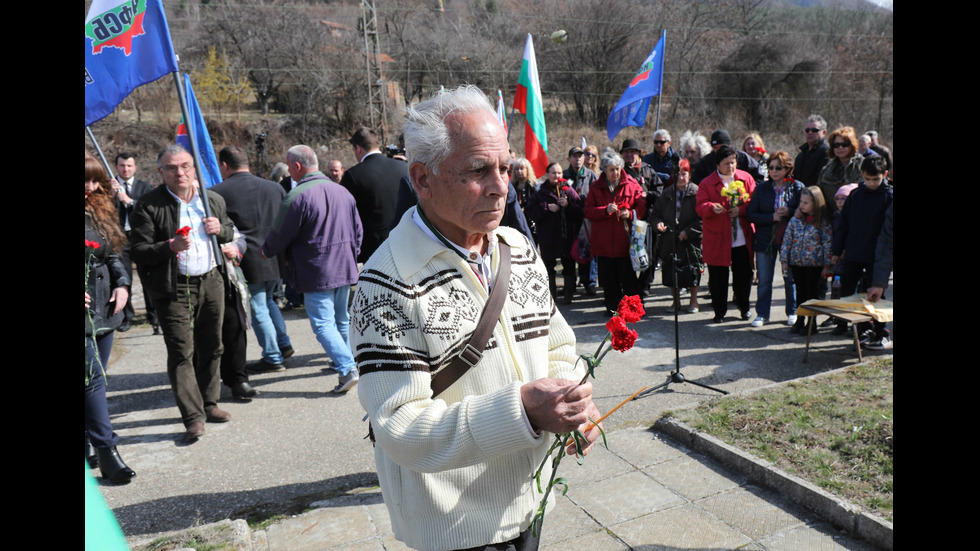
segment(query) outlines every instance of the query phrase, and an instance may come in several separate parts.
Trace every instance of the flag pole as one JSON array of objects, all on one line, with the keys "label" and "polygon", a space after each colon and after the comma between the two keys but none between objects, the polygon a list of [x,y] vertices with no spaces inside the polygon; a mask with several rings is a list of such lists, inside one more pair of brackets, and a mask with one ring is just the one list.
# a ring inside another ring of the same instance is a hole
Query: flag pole
[{"label": "flag pole", "polygon": [[96,149],[99,156],[105,166],[110,179],[115,178],[112,168],[107,161],[89,126],[86,126],[85,128],[88,135]]},{"label": "flag pole", "polygon": [[[195,168],[198,184],[198,191],[201,198],[205,216],[210,217],[212,216],[209,202],[204,184],[204,180],[202,170],[202,163],[195,134],[193,130],[191,118],[188,111],[186,96],[180,72],[179,70],[173,73],[181,109],[185,124],[188,128],[188,138],[192,149],[191,153],[195,164]],[[217,235],[211,234],[211,244],[214,250],[215,260],[219,266],[223,266],[222,255],[220,247],[217,241]]]},{"label": "flag pole", "polygon": [[[661,103],[665,88],[663,75],[663,71],[661,71],[660,93],[658,95],[658,102],[655,132],[660,129],[660,123]],[[662,61],[662,65],[665,65],[666,59],[666,29],[664,29],[662,36],[663,44]]]}]

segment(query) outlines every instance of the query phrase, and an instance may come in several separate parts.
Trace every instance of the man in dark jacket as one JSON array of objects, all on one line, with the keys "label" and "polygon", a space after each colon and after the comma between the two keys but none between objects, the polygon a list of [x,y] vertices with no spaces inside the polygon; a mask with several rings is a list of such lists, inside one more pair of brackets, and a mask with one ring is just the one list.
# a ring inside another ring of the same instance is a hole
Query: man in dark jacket
[{"label": "man in dark jacket", "polygon": [[676,172],[680,158],[680,155],[671,148],[671,138],[669,132],[664,129],[659,129],[653,134],[654,144],[654,150],[642,157],[642,161],[653,167],[658,177],[663,181],[665,186],[673,185],[673,179]]},{"label": "man in dark jacket", "polygon": [[[136,202],[142,195],[154,188],[149,182],[134,177],[138,169],[135,156],[128,152],[121,152],[115,158],[117,178],[113,180],[112,189],[115,194],[116,204],[119,215],[120,224],[129,241],[131,230],[130,221]],[[123,321],[117,330],[123,332],[128,331],[135,313],[131,300],[125,305]],[[144,300],[147,312],[147,320],[154,329],[154,334],[159,334],[159,323],[154,309],[151,302],[144,295]],[[132,265],[128,245],[120,254],[120,258],[130,280],[133,280]]]},{"label": "man in dark jacket", "polygon": [[388,236],[390,224],[395,215],[399,192],[399,184],[402,179],[408,177],[408,165],[404,161],[388,158],[380,151],[378,137],[371,128],[361,127],[354,132],[350,139],[358,164],[345,171],[339,183],[354,197],[364,232],[363,242],[357,261],[361,263],[365,262]]},{"label": "man in dark jacket", "polygon": [[817,185],[818,180],[821,169],[829,162],[828,152],[829,146],[824,139],[827,131],[827,122],[819,115],[811,115],[806,121],[804,130],[806,139],[805,143],[799,147],[799,151],[794,162],[794,177],[806,186]]},{"label": "man in dark jacket", "polygon": [[[652,166],[642,161],[639,143],[634,139],[625,139],[620,152],[625,162],[624,171],[636,180],[644,190],[644,197],[647,207],[647,211],[636,215],[642,219],[647,220],[657,200],[663,192],[664,182],[657,174]],[[657,262],[658,234],[650,230],[651,237],[649,241],[648,254],[652,264],[639,274],[640,295],[644,297],[648,296],[648,289],[652,283]]]},{"label": "man in dark jacket", "polygon": [[[216,407],[220,392],[219,370],[223,349],[221,334],[225,303],[224,277],[218,267],[222,263],[221,252],[211,245],[215,235],[219,244],[232,242],[235,227],[227,215],[224,198],[210,190],[206,191],[207,201],[205,205],[198,185],[192,156],[179,145],[169,145],[158,155],[158,171],[164,184],[145,194],[138,203],[132,219],[131,257],[146,272],[146,289],[158,312],[167,348],[167,372],[188,438],[195,439],[204,434],[204,421],[223,422],[230,420],[230,414]],[[196,354],[199,359],[196,366],[194,360]]]},{"label": "man in dark jacket", "polygon": [[[247,368],[254,372],[282,371],[284,358],[291,356],[293,351],[281,313],[275,303],[273,295],[280,278],[278,259],[274,256],[270,258],[263,258],[260,251],[261,246],[272,227],[272,223],[285,193],[279,184],[250,174],[246,151],[236,146],[228,146],[219,151],[218,159],[223,181],[211,188],[225,199],[228,214],[246,240],[247,250],[239,263],[248,285],[253,326],[257,340],[262,349],[262,359]],[[249,388],[246,375],[244,382],[232,387],[233,395],[244,398],[254,396],[254,389]],[[244,371],[244,349],[235,364],[241,362]],[[244,328],[242,328],[240,343],[244,343]],[[222,370],[227,367],[223,359]],[[230,346],[226,338],[225,347]]]},{"label": "man in dark jacket", "polygon": [[[841,297],[849,296],[860,290],[866,290],[872,286],[873,267],[876,259],[876,244],[885,219],[885,215],[893,201],[893,188],[887,181],[886,161],[879,154],[865,158],[861,165],[863,181],[848,196],[841,211],[838,229],[834,232],[831,263],[841,262]],[[863,334],[863,338],[880,340],[887,337],[883,322],[873,321],[873,333]],[[845,334],[846,322],[838,324],[833,334]]]}]

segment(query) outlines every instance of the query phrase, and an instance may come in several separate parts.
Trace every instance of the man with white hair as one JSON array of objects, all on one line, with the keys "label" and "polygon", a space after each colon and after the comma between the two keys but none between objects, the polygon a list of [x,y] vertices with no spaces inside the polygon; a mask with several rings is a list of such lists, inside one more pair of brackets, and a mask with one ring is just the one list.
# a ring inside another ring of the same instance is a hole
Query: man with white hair
[{"label": "man with white hair", "polygon": [[654,145],[653,151],[643,156],[642,161],[652,166],[658,176],[664,183],[665,188],[674,183],[673,179],[681,156],[671,148],[671,134],[665,129],[657,129],[653,135]]},{"label": "man with white hair", "polygon": [[[490,100],[478,89],[468,85],[439,94],[407,110],[405,139],[411,182],[419,198],[363,267],[352,307],[351,339],[361,376],[359,400],[370,416],[377,471],[395,537],[413,548],[440,551],[475,548],[537,549],[538,539],[530,527],[542,496],[533,481],[534,470],[543,463],[554,434],[573,431],[600,414],[592,401],[592,383],[578,385],[586,370],[576,363],[575,336],[551,299],[545,267],[525,235],[501,224],[508,191],[509,152],[506,138]],[[586,433],[589,449],[600,432],[594,427]],[[545,461],[541,478],[550,477],[550,461]]]},{"label": "man with white hair", "polygon": [[303,294],[307,314],[314,333],[333,363],[333,369],[340,374],[334,393],[345,393],[358,382],[358,374],[348,336],[349,315],[347,307],[351,286],[358,281],[357,259],[363,234],[359,215],[353,197],[348,191],[319,171],[316,153],[307,145],[297,145],[288,150],[286,160],[290,177],[298,184],[283,199],[270,231],[261,248],[263,257],[285,254],[285,280],[298,292]]}]

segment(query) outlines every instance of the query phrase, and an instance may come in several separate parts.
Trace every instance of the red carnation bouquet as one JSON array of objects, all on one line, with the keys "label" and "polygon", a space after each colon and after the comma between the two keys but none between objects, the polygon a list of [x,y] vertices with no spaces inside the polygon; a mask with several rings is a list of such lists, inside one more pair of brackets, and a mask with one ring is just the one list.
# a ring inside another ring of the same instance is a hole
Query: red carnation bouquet
[{"label": "red carnation bouquet", "polygon": [[[531,525],[533,534],[537,536],[543,523],[545,510],[550,493],[554,486],[559,485],[563,486],[562,496],[568,491],[568,483],[565,478],[556,476],[560,462],[565,455],[568,443],[573,437],[576,444],[575,456],[578,463],[583,464],[584,456],[581,451],[587,447],[584,433],[597,425],[644,389],[642,389],[596,420],[590,419],[585,431],[577,430],[571,433],[555,434],[555,440],[535,474],[538,491],[544,494]],[[595,354],[584,354],[579,357],[586,362],[588,369],[579,384],[584,384],[590,377],[595,378],[595,368],[599,367],[604,356],[612,349],[623,353],[632,348],[639,335],[627,325],[638,323],[645,313],[641,298],[635,295],[624,297],[618,306],[616,314],[606,323],[607,334],[597,347]],[[552,474],[544,491],[541,487],[540,476],[544,465],[553,452],[557,452],[552,460]],[[599,427],[604,446],[608,449],[604,431]]]}]

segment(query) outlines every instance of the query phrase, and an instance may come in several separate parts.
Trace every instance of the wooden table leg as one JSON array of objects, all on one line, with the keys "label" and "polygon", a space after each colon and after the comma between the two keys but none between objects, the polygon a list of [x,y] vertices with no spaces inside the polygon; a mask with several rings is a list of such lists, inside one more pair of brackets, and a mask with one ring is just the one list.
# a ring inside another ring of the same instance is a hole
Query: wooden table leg
[{"label": "wooden table leg", "polygon": [[807,363],[808,354],[814,322],[815,316],[810,316],[807,326],[807,337],[806,342],[805,355],[802,363]]},{"label": "wooden table leg", "polygon": [[863,361],[861,349],[858,332],[858,324],[852,322],[853,333],[854,337],[854,341],[859,359],[859,361]]}]

